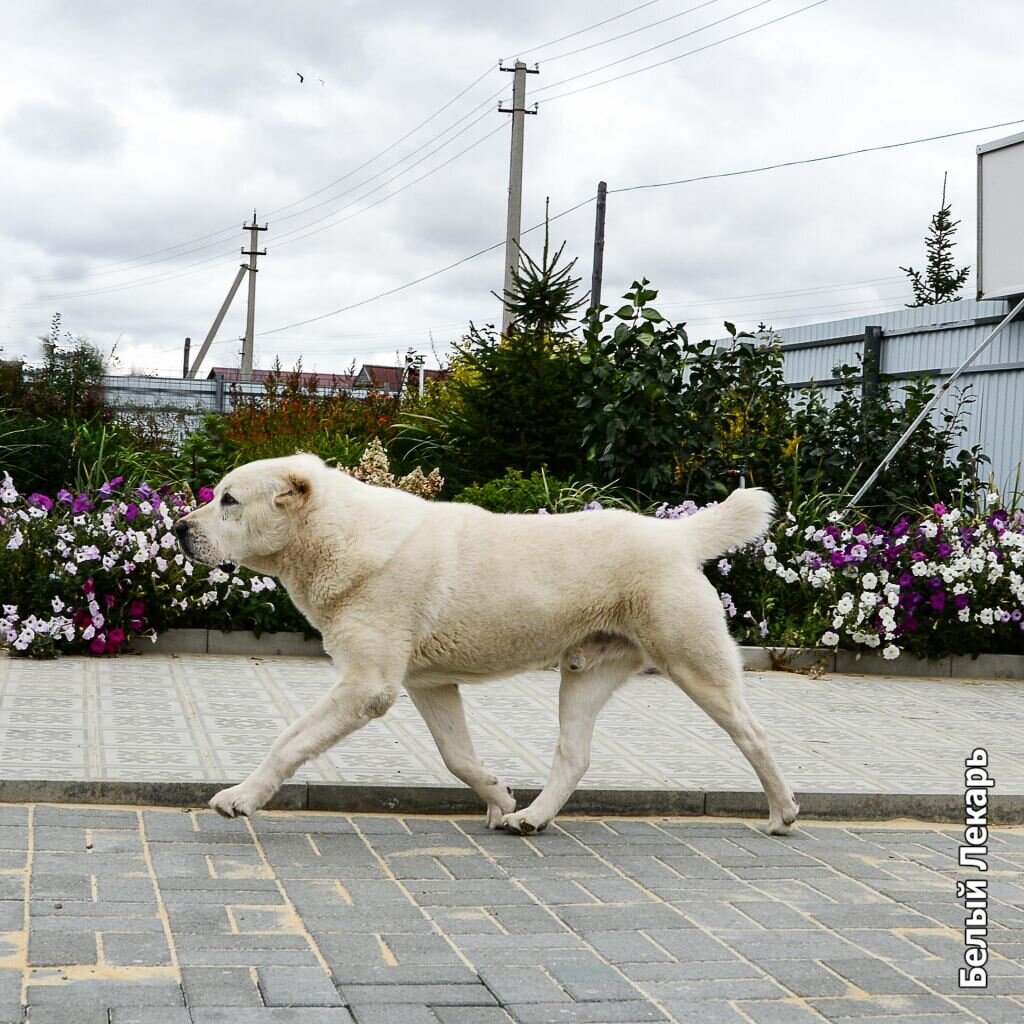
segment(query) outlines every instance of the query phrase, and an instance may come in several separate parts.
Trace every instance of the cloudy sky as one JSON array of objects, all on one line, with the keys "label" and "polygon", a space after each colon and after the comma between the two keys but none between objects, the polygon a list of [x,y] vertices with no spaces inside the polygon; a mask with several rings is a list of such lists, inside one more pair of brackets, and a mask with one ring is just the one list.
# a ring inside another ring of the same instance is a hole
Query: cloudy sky
[{"label": "cloudy sky", "polygon": [[[541,70],[528,78],[528,103],[539,101],[539,116],[526,118],[523,228],[571,207],[592,196],[601,178],[613,189],[728,172],[1024,119],[1017,53],[1024,8],[1013,0],[974,5],[948,0],[709,0],[564,0],[355,3],[331,0],[128,3],[109,0],[37,0],[0,5],[0,142],[4,151],[0,235],[0,355],[34,357],[55,310],[68,330],[116,351],[121,371],[180,373],[182,339],[204,337],[239,265],[243,220],[264,222],[256,312],[256,366],[301,358],[306,369],[342,372],[351,361],[389,361],[406,348],[443,353],[469,322],[497,319],[503,260],[501,247],[384,298],[365,301],[440,270],[504,239],[510,118],[494,109],[512,84],[497,62],[522,57]],[[958,263],[975,264],[975,145],[1024,130],[1024,123],[956,138],[762,173],[609,195],[604,298],[613,302],[640,275],[660,289],[659,308],[703,338],[720,336],[722,319],[779,327],[901,307],[910,294],[899,265],[923,265],[923,234],[939,202],[944,171],[959,230]],[[556,219],[550,229],[589,286],[594,204]],[[245,318],[243,287],[204,366],[237,365]],[[534,231],[523,242],[535,254],[542,234]]]}]

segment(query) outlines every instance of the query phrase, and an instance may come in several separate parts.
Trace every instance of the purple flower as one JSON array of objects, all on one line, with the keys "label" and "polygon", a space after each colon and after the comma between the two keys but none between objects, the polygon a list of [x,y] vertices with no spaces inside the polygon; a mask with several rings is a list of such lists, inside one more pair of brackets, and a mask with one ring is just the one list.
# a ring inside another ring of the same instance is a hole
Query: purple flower
[{"label": "purple flower", "polygon": [[53,508],[53,500],[47,496],[38,492],[30,495],[27,500],[31,504],[49,511]]},{"label": "purple flower", "polygon": [[107,594],[103,596],[103,600],[107,609],[113,608],[116,603],[116,597],[112,594]]},{"label": "purple flower", "polygon": [[824,529],[824,533],[834,539],[838,540],[841,535],[841,531],[839,527],[833,524],[829,524]]},{"label": "purple flower", "polygon": [[948,558],[952,553],[952,546],[946,542],[942,542],[937,545],[937,554],[942,559]]},{"label": "purple flower", "polygon": [[93,577],[88,577],[82,586],[82,589],[85,594],[93,594],[95,590],[95,586]]},{"label": "purple flower", "polygon": [[120,628],[113,628],[109,634],[109,641],[113,644],[118,645],[124,642],[125,636],[124,631]]},{"label": "purple flower", "polygon": [[956,594],[953,599],[954,607],[958,610],[966,608],[970,602],[967,594]]},{"label": "purple flower", "polygon": [[214,490],[209,487],[201,487],[198,493],[198,497],[201,502],[206,503],[212,501],[214,494]]},{"label": "purple flower", "polygon": [[934,505],[933,508],[934,511],[937,516],[941,516],[946,514],[948,510],[946,506],[940,502]]},{"label": "purple flower", "polygon": [[914,579],[913,575],[909,572],[903,572],[899,578],[899,583],[900,587],[905,589],[910,587],[913,585]]},{"label": "purple flower", "polygon": [[1020,622],[1024,616],[1020,608],[1012,610],[1011,617],[1012,621]]},{"label": "purple flower", "polygon": [[941,589],[943,582],[940,577],[933,577],[928,580],[928,585],[931,589],[936,590]]},{"label": "purple flower", "polygon": [[840,550],[833,550],[830,555],[830,561],[833,566],[838,568],[843,566],[846,561],[846,557]]},{"label": "purple flower", "polygon": [[106,642],[101,636],[97,636],[90,644],[90,649],[93,653],[98,655],[106,652]]},{"label": "purple flower", "polygon": [[58,492],[57,497],[58,501],[65,504],[70,505],[73,503],[73,497],[67,489],[63,489]]},{"label": "purple flower", "polygon": [[144,499],[150,498],[154,493],[151,487],[145,482],[140,484],[137,490],[137,494]]},{"label": "purple flower", "polygon": [[911,560],[916,561],[922,561],[927,559],[927,553],[920,551],[914,551],[911,555]]},{"label": "purple flower", "polygon": [[117,476],[111,480],[104,483],[99,489],[99,494],[104,498],[109,498],[114,490],[123,482],[124,478],[123,476]]},{"label": "purple flower", "polygon": [[904,516],[899,519],[892,529],[891,534],[894,537],[899,537],[905,535],[909,529],[909,522],[908,518]]},{"label": "purple flower", "polygon": [[582,511],[601,510],[603,507],[599,501],[594,500],[585,504]]},{"label": "purple flower", "polygon": [[129,615],[137,618],[142,616],[145,611],[145,602],[140,599],[134,599],[129,606]]},{"label": "purple flower", "polygon": [[139,507],[134,503],[128,503],[125,510],[125,517],[130,521],[134,521],[138,515],[139,511]]},{"label": "purple flower", "polygon": [[919,628],[919,624],[916,618],[910,612],[901,618],[900,627],[901,631],[906,632],[915,632]]},{"label": "purple flower", "polygon": [[944,610],[946,602],[946,596],[945,592],[940,590],[931,595],[930,602],[931,607],[937,612],[941,612]]},{"label": "purple flower", "polygon": [[72,509],[73,514],[77,515],[92,508],[93,504],[85,493],[81,493],[73,500]]}]

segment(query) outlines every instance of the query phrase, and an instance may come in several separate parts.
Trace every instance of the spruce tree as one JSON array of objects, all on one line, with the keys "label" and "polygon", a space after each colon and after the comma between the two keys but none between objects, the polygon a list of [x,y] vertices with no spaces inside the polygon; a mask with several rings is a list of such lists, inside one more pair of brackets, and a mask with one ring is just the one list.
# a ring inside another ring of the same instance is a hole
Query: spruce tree
[{"label": "spruce tree", "polygon": [[944,174],[941,208],[933,215],[925,241],[927,265],[923,273],[910,267],[899,267],[910,277],[914,295],[914,302],[906,304],[909,308],[957,300],[962,297],[960,292],[969,274],[970,268],[966,266],[958,269],[954,265],[952,250],[954,245],[953,236],[960,221],[951,221],[951,205],[946,200],[946,175]]}]

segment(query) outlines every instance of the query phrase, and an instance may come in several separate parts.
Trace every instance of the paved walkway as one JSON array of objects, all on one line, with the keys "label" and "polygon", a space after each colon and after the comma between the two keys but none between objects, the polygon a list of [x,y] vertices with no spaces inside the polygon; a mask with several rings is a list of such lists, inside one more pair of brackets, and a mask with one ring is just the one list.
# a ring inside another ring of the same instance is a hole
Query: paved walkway
[{"label": "paved walkway", "polygon": [[995,830],[989,843],[989,986],[966,993],[957,988],[957,970],[963,963],[962,905],[955,895],[959,833],[950,828],[804,825],[785,839],[767,837],[748,823],[699,820],[566,819],[533,839],[487,832],[480,819],[273,813],[227,822],[208,811],[0,805],[0,1023],[31,1024],[462,1024],[677,1021],[704,1024],[897,1024],[1024,1021],[1024,830]]},{"label": "paved walkway", "polygon": [[[335,675],[324,659],[149,655],[106,660],[75,658],[38,662],[0,657],[0,779],[237,782],[262,759],[276,735],[330,687]],[[987,747],[998,794],[1024,794],[1024,682],[829,675],[820,679],[793,673],[745,673],[748,701],[769,732],[779,762],[796,792],[867,794],[962,794],[964,759],[974,747]],[[726,735],[670,683],[659,676],[638,676],[618,692],[599,718],[591,766],[583,788],[631,791],[746,791],[758,788],[753,773]],[[463,687],[471,730],[484,763],[517,789],[536,787],[544,782],[557,736],[557,673],[540,671],[482,687]],[[393,709],[303,769],[296,778],[309,782],[389,787],[455,786],[414,707],[403,693]]]}]

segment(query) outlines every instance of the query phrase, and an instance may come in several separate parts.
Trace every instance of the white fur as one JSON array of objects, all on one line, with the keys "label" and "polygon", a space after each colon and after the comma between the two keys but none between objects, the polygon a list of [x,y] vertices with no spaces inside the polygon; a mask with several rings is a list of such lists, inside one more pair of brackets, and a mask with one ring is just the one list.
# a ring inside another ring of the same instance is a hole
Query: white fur
[{"label": "white fur", "polygon": [[[768,526],[774,504],[769,494],[748,488],[686,520],[660,520],[614,509],[553,516],[493,514],[471,505],[426,501],[395,490],[370,487],[306,454],[251,463],[231,472],[216,488],[214,499],[178,524],[185,552],[207,563],[230,561],[279,577],[298,608],[320,632],[341,677],[333,689],[277,739],[265,761],[241,784],[216,794],[210,805],[228,816],[254,813],[304,762],[389,709],[401,685],[421,712],[449,769],[486,801],[488,824],[526,833],[545,828],[571,794],[588,766],[592,731],[599,710],[618,686],[646,662],[659,668],[727,731],[755,769],[769,799],[769,831],[786,832],[798,808],[744,699],[739,653],[727,629],[718,595],[700,570],[702,562],[756,536]],[[511,791],[480,764],[466,726],[458,685],[481,682],[560,662],[560,735],[549,781],[533,804],[517,813]]]}]

